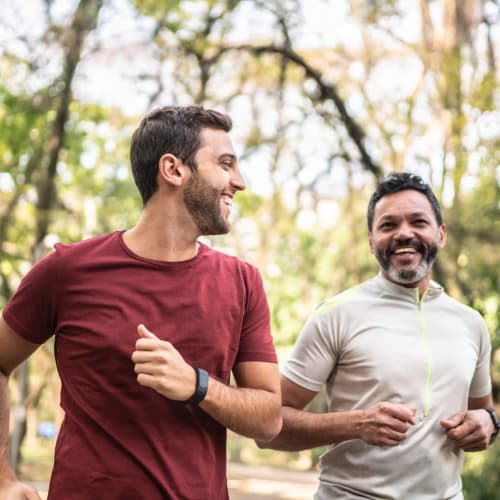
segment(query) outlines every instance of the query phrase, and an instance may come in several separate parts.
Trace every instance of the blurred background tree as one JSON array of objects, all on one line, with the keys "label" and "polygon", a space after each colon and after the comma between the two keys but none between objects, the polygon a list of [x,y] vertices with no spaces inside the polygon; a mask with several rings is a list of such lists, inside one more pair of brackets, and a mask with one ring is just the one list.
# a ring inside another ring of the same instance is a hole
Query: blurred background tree
[{"label": "blurred background tree", "polygon": [[[410,170],[429,180],[441,199],[450,237],[437,262],[435,276],[454,297],[481,311],[488,324],[493,342],[493,376],[495,401],[500,397],[499,264],[500,119],[497,52],[500,40],[500,6],[495,0],[266,0],[85,0],[64,2],[33,0],[21,4],[0,0],[2,10],[0,48],[0,261],[0,308],[4,305],[34,261],[49,251],[56,240],[71,241],[132,225],[141,208],[128,168],[129,136],[144,112],[157,105],[196,103],[225,110],[235,118],[234,136],[249,189],[237,197],[237,209],[231,234],[210,239],[211,244],[257,264],[263,275],[272,312],[273,331],[281,362],[285,360],[307,316],[321,300],[369,277],[378,269],[368,250],[365,216],[367,199],[378,177],[390,171]],[[17,372],[11,384],[13,407],[13,458],[22,465],[17,449],[31,450],[39,421],[60,419],[54,403],[58,391],[50,342]],[[497,475],[486,472],[500,465],[497,449],[468,457],[464,479],[468,498],[492,498],[499,487]],[[313,468],[320,450],[295,455],[258,450],[251,442],[232,435],[231,458]],[[479,476],[482,496],[473,496]],[[313,406],[321,410],[325,401],[319,396]]]}]

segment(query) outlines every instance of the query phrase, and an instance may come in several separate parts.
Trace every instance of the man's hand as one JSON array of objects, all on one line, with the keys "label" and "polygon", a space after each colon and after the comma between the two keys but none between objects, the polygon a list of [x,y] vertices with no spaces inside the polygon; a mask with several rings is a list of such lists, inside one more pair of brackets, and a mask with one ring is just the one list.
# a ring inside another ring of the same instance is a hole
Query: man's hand
[{"label": "man's hand", "polygon": [[415,424],[414,416],[416,409],[408,405],[383,402],[365,410],[360,423],[359,434],[362,440],[369,444],[380,446],[398,446],[407,436],[407,432],[411,425]]},{"label": "man's hand", "polygon": [[0,481],[0,499],[5,500],[41,500],[41,498],[35,490],[30,487],[19,482],[15,481],[4,483]]},{"label": "man's hand", "polygon": [[196,373],[192,366],[186,363],[181,355],[170,342],[160,340],[142,324],[137,327],[139,338],[136,342],[135,350],[132,355],[132,360],[135,365],[134,369],[137,375],[137,380],[140,385],[151,388],[169,399],[183,401],[191,397],[195,390],[196,382]]},{"label": "man's hand", "polygon": [[489,415],[484,409],[478,409],[474,410],[469,410],[460,412],[446,419],[441,419],[440,424],[445,430],[449,439],[451,439],[457,446],[465,451],[480,451],[486,449],[488,446],[494,429],[493,424]]}]

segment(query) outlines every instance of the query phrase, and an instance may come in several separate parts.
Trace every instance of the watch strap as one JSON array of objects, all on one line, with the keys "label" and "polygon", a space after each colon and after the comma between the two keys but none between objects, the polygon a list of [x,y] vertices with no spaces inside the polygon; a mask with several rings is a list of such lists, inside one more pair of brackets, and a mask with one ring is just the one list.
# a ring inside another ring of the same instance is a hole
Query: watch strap
[{"label": "watch strap", "polygon": [[184,403],[194,405],[198,405],[206,396],[208,390],[208,386],[209,376],[207,371],[198,367],[193,367],[196,373],[196,382],[195,391],[189,399],[182,401]]},{"label": "watch strap", "polygon": [[500,420],[497,415],[494,409],[492,408],[484,408],[488,413],[489,414],[492,421],[493,422],[494,430],[491,436],[490,443],[490,444],[493,443],[497,436],[500,430]]}]

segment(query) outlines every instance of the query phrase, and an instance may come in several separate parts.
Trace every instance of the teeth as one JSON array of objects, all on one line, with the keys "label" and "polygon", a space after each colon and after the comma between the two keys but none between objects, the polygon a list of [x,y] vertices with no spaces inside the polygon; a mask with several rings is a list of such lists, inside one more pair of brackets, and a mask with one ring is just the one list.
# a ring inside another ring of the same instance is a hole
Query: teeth
[{"label": "teeth", "polygon": [[416,253],[416,249],[412,247],[403,247],[401,248],[395,249],[393,253],[395,254],[408,253]]}]

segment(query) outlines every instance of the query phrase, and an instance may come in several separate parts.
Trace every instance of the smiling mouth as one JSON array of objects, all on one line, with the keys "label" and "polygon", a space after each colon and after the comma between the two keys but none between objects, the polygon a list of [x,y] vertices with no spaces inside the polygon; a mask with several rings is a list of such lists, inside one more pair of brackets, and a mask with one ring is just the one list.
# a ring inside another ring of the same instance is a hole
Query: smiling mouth
[{"label": "smiling mouth", "polygon": [[222,198],[223,203],[227,206],[230,207],[232,206],[232,199],[231,197],[227,195],[223,195]]},{"label": "smiling mouth", "polygon": [[392,252],[392,253],[396,255],[410,253],[408,254],[413,254],[417,253],[417,249],[416,249],[412,247],[401,247],[396,249]]}]

